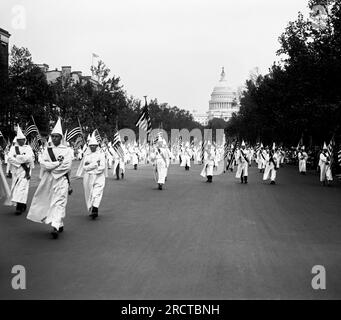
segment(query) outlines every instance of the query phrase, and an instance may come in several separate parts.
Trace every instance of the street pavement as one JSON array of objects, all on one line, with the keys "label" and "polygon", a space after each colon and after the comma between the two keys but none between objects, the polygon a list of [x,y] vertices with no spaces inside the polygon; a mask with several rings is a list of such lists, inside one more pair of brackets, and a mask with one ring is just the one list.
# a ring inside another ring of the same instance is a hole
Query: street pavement
[{"label": "street pavement", "polygon": [[[107,179],[98,220],[93,221],[88,218],[81,179],[72,179],[73,193],[69,198],[64,232],[57,241],[50,237],[50,226],[34,223],[26,219],[26,215],[16,216],[13,207],[0,206],[0,299],[341,299],[341,186],[339,182],[330,188],[320,186],[318,174],[310,172],[305,176],[299,175],[296,167],[289,166],[279,169],[276,186],[262,181],[261,175],[255,167],[249,169],[249,185],[240,184],[231,172],[214,177],[213,184],[208,184],[199,174],[202,167],[193,165],[189,172],[172,164],[164,190],[158,190],[153,178],[152,167],[144,166],[135,171],[129,167],[124,180],[116,181],[112,175]],[[26,268],[27,289],[14,291],[11,286],[12,276],[11,270],[14,265],[22,265]],[[326,290],[313,290],[311,283],[313,278],[312,269],[314,265],[323,265],[326,271]],[[36,167],[29,196],[29,205],[38,182]],[[75,161],[73,171],[80,162]]]}]

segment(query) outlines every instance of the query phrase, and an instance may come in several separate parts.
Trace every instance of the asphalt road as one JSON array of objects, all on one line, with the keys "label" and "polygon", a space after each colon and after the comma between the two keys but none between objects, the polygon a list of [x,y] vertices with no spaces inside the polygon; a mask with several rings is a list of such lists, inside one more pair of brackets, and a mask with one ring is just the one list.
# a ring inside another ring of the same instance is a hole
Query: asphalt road
[{"label": "asphalt road", "polygon": [[[188,172],[174,164],[170,170],[165,190],[159,191],[153,179],[152,167],[141,167],[137,172],[128,168],[125,180],[116,181],[111,175],[107,180],[98,220],[92,222],[87,216],[81,179],[72,181],[74,192],[68,201],[65,231],[57,241],[50,238],[50,226],[34,223],[26,219],[26,215],[14,216],[14,208],[0,206],[0,299],[328,299],[341,299],[341,188],[340,183],[331,188],[320,186],[316,173],[301,176],[294,167],[282,168],[278,174],[277,185],[273,186],[263,182],[256,168],[250,168],[248,185],[241,185],[231,172],[214,178],[213,184],[207,184],[199,174],[201,167],[195,166]],[[13,290],[11,286],[11,270],[14,265],[22,265],[26,268],[27,290]],[[316,265],[323,265],[326,270],[326,290],[312,290],[312,268]],[[29,198],[30,202],[38,181],[33,177]]]}]

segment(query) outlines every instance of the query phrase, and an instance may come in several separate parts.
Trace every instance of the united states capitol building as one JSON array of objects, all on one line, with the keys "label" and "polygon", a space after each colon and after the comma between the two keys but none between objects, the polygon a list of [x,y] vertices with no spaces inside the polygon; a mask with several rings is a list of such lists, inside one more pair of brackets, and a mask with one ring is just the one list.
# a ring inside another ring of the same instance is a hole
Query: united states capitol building
[{"label": "united states capitol building", "polygon": [[214,118],[220,118],[226,121],[229,121],[233,113],[239,112],[239,102],[237,92],[232,90],[227,84],[226,75],[223,66],[220,76],[220,80],[214,88],[209,101],[209,110],[205,113],[198,113],[193,109],[193,119],[205,127],[208,123],[208,121]]}]

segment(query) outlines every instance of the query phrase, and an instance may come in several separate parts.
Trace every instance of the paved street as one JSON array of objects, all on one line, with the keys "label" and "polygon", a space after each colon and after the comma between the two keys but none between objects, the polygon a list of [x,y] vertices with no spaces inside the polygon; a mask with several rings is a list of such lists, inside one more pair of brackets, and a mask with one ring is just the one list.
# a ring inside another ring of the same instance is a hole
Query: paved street
[{"label": "paved street", "polygon": [[[302,177],[293,166],[279,170],[277,184],[273,186],[263,183],[257,169],[251,167],[248,185],[240,185],[231,172],[214,178],[213,184],[207,184],[199,174],[201,167],[195,166],[188,172],[174,164],[170,169],[166,190],[158,191],[152,177],[152,167],[141,167],[137,172],[128,168],[125,180],[116,181],[111,175],[107,180],[98,221],[91,221],[87,216],[81,179],[72,181],[74,192],[69,199],[64,232],[58,240],[52,240],[49,235],[50,227],[28,221],[25,216],[14,216],[14,209],[0,205],[0,299],[223,299],[304,299],[341,298],[341,185],[330,188],[320,186],[316,172]],[[18,264],[25,266],[27,274],[27,290],[16,291],[11,288],[11,267]],[[312,275],[311,270],[314,265],[322,265],[326,268],[327,280],[327,289],[323,291],[314,291],[311,286]],[[30,189],[29,204],[36,187]],[[32,184],[37,185],[37,179],[33,177]]]}]

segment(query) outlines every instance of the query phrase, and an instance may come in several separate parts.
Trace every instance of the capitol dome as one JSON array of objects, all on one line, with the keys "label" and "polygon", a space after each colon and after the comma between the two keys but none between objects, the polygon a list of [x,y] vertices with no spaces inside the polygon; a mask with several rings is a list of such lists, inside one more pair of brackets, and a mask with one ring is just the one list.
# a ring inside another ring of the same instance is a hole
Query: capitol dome
[{"label": "capitol dome", "polygon": [[217,85],[214,87],[209,104],[208,118],[210,119],[217,118],[221,118],[227,121],[232,117],[232,113],[239,111],[239,108],[237,98],[237,94],[232,88],[228,86],[224,69],[222,66],[222,70],[220,75],[220,79]]}]

